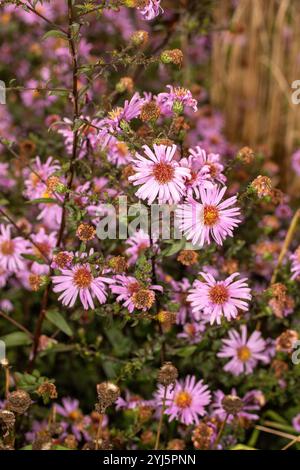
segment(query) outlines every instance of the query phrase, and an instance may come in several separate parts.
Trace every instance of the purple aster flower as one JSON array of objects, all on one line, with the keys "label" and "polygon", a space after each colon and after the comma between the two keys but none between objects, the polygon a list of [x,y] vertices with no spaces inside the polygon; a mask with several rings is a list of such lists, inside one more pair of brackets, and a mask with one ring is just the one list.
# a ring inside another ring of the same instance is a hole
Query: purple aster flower
[{"label": "purple aster flower", "polygon": [[233,230],[240,222],[240,209],[234,206],[237,201],[237,197],[233,196],[221,202],[227,188],[226,187],[220,188],[216,186],[212,189],[205,189],[200,187],[200,203],[190,197],[184,204],[179,205],[176,211],[176,217],[179,230],[183,233],[187,240],[191,240],[192,244],[202,247],[205,243],[210,244],[212,238],[217,244],[222,245],[224,240],[229,236],[233,237]]},{"label": "purple aster flower", "polygon": [[291,267],[292,277],[290,278],[294,280],[299,278],[300,274],[300,245],[290,257],[291,262],[292,262]]},{"label": "purple aster flower", "polygon": [[298,176],[300,175],[300,149],[298,149],[298,150],[294,152],[291,158],[291,161],[292,167]]},{"label": "purple aster flower", "polygon": [[130,313],[134,311],[134,309],[145,311],[149,310],[155,302],[155,290],[162,292],[163,288],[158,285],[153,285],[145,286],[140,283],[137,279],[131,276],[121,275],[116,275],[114,278],[114,283],[110,287],[113,294],[117,294],[117,302],[123,302],[123,306],[127,308]]},{"label": "purple aster flower", "polygon": [[29,199],[34,199],[44,197],[47,190],[46,180],[54,173],[60,169],[58,162],[51,157],[48,158],[45,163],[42,163],[41,158],[37,156],[34,163],[31,167],[32,171],[26,169],[24,170],[25,182],[25,190],[24,195]]},{"label": "purple aster flower", "polygon": [[239,280],[234,280],[240,273],[234,273],[228,277],[223,281],[216,281],[214,277],[210,274],[201,272],[199,274],[204,278],[205,282],[199,280],[195,280],[189,294],[187,298],[191,305],[194,313],[203,312],[203,316],[209,316],[211,324],[215,323],[220,324],[223,316],[229,321],[237,316],[239,310],[248,311],[248,302],[251,298],[250,290],[247,283],[247,278],[243,278]]},{"label": "purple aster flower", "polygon": [[266,341],[261,337],[261,333],[258,331],[254,331],[248,339],[247,334],[247,329],[246,325],[242,325],[240,334],[237,330],[231,329],[228,333],[229,339],[222,339],[223,346],[221,350],[217,355],[219,357],[232,359],[224,366],[224,370],[233,374],[234,375],[239,375],[243,373],[248,374],[252,373],[259,361],[266,363],[268,363],[270,359],[268,354],[266,354]]},{"label": "purple aster flower", "polygon": [[190,169],[182,167],[173,157],[177,149],[176,145],[169,146],[163,145],[153,145],[154,153],[147,145],[143,146],[145,157],[137,153],[135,161],[133,160],[135,175],[129,177],[129,180],[135,185],[141,185],[137,192],[135,193],[137,197],[147,201],[151,205],[157,196],[159,203],[168,203],[172,204],[178,202],[184,194],[186,190],[185,185],[185,179],[190,177]]},{"label": "purple aster flower", "polygon": [[193,98],[190,90],[180,87],[174,87],[171,85],[166,85],[170,92],[164,92],[157,95],[156,101],[157,105],[161,108],[161,112],[166,115],[172,115],[175,111],[180,113],[190,108],[195,112],[197,111],[197,100]]},{"label": "purple aster flower", "polygon": [[119,131],[121,130],[122,122],[128,123],[133,119],[139,116],[142,107],[144,103],[144,98],[141,98],[137,91],[133,96],[130,101],[126,100],[123,107],[118,107],[109,112],[107,118],[105,118],[98,123],[99,127],[103,126],[107,128],[110,132]]},{"label": "purple aster flower", "polygon": [[194,147],[189,149],[190,154],[194,159],[194,160],[198,165],[200,169],[204,167],[208,169],[209,175],[212,180],[224,184],[227,180],[226,176],[222,172],[224,171],[224,167],[221,162],[219,154],[211,153],[207,153],[204,149],[199,146]]},{"label": "purple aster flower", "polygon": [[0,269],[5,271],[12,272],[16,272],[25,269],[25,260],[21,255],[28,253],[30,248],[30,245],[28,241],[21,237],[11,238],[11,226],[9,225],[6,226],[2,224],[0,226]]},{"label": "purple aster flower", "polygon": [[[183,380],[177,381],[175,387],[169,386],[167,387],[165,415],[166,413],[169,417],[169,421],[176,419],[182,423],[187,425],[199,423],[199,417],[206,414],[205,407],[211,402],[211,394],[208,388],[208,386],[203,383],[203,380],[197,381],[195,376],[188,376]],[[160,385],[158,391],[156,394],[156,398],[158,406],[162,406],[164,393],[164,387]]]},{"label": "purple aster flower", "polygon": [[145,0],[142,2],[142,6],[138,7],[138,9],[145,20],[151,20],[158,16],[159,14],[164,12],[164,11],[160,5],[161,0]]},{"label": "purple aster flower", "polygon": [[144,230],[140,229],[135,233],[127,239],[126,244],[130,246],[125,251],[126,254],[129,258],[129,264],[135,264],[138,258],[146,249],[150,247],[150,238],[149,236]]},{"label": "purple aster flower", "polygon": [[57,293],[61,293],[58,299],[62,301],[62,304],[69,307],[73,307],[77,299],[78,295],[85,310],[95,308],[93,298],[96,297],[101,304],[105,303],[107,295],[105,284],[113,282],[111,280],[105,277],[94,277],[89,264],[85,264],[78,264],[68,269],[62,269],[61,274],[62,275],[52,276],[52,281],[55,285],[53,291]]},{"label": "purple aster flower", "polygon": [[295,430],[299,433],[300,433],[300,413],[296,415],[292,420],[292,424]]},{"label": "purple aster flower", "polygon": [[197,344],[201,341],[203,332],[206,328],[205,324],[202,320],[201,322],[197,322],[187,323],[183,326],[183,331],[177,335],[178,338],[182,338],[186,340],[189,344]]},{"label": "purple aster flower", "polygon": [[[243,407],[241,411],[237,413],[236,417],[239,418],[246,419],[250,421],[259,419],[259,416],[252,411],[259,411],[263,404],[261,400],[261,395],[258,394],[256,390],[245,393],[247,394],[241,399],[243,403]],[[227,413],[224,409],[222,405],[222,401],[225,396],[224,392],[219,390],[214,393],[212,408],[212,415],[221,421],[224,421],[227,415]],[[230,395],[237,396],[236,390],[232,388]],[[228,422],[232,422],[234,419],[234,415],[229,415]]]}]

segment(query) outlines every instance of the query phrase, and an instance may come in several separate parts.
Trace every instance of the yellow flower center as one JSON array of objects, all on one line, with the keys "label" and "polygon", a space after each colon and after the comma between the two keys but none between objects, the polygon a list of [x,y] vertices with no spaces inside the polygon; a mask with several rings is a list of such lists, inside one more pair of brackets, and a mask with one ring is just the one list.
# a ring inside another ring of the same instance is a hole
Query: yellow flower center
[{"label": "yellow flower center", "polygon": [[165,184],[169,182],[173,179],[174,173],[174,169],[171,164],[160,162],[162,163],[155,164],[154,168],[153,169],[153,175],[156,180],[157,181],[161,184]]},{"label": "yellow flower center", "polygon": [[251,353],[250,349],[246,346],[240,346],[242,347],[238,348],[237,353],[238,359],[243,362],[247,362],[251,357]]},{"label": "yellow flower center", "polygon": [[222,284],[218,284],[210,288],[209,293],[209,297],[211,301],[215,304],[223,304],[227,301],[229,297],[228,290],[226,286]]},{"label": "yellow flower center", "polygon": [[178,393],[175,398],[175,404],[180,408],[186,408],[190,405],[192,401],[192,397],[191,396],[188,392],[184,391],[182,391]]},{"label": "yellow flower center", "polygon": [[14,244],[12,240],[7,240],[3,242],[2,241],[1,247],[1,251],[3,255],[13,255],[14,251]]},{"label": "yellow flower center", "polygon": [[212,226],[216,224],[219,220],[219,211],[217,207],[210,205],[208,205],[204,207],[203,216],[203,220],[205,225],[210,226]]},{"label": "yellow flower center", "polygon": [[73,280],[74,284],[79,288],[86,288],[90,287],[93,277],[91,273],[88,269],[87,267],[83,266],[79,268],[78,268],[74,275]]}]

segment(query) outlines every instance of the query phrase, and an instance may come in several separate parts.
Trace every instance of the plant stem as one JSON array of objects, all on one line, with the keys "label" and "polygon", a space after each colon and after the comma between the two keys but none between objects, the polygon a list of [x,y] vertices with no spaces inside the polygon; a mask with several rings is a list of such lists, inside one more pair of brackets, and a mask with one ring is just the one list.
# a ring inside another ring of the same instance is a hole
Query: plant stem
[{"label": "plant stem", "polygon": [[102,432],[103,414],[100,414],[99,421],[97,429],[95,445],[95,450],[99,450],[99,441],[101,437]]},{"label": "plant stem", "polygon": [[291,243],[297,227],[300,215],[300,209],[298,209],[294,215],[286,235],[276,266],[271,279],[271,285],[275,283],[276,281],[277,276],[285,256]]},{"label": "plant stem", "polygon": [[10,317],[6,314],[4,312],[0,311],[0,316],[2,317],[15,326],[19,329],[26,333],[28,336],[32,338],[33,336],[29,330],[21,324],[14,319]]},{"label": "plant stem", "polygon": [[155,445],[155,450],[158,450],[159,446],[161,432],[163,420],[164,413],[165,409],[165,405],[167,393],[167,386],[164,386],[164,392],[162,404],[162,408],[160,418],[158,427],[157,432],[156,440]]},{"label": "plant stem", "polygon": [[213,447],[215,449],[217,449],[219,443],[224,431],[225,427],[226,424],[229,416],[229,413],[227,413],[225,417],[225,418],[222,423]]}]

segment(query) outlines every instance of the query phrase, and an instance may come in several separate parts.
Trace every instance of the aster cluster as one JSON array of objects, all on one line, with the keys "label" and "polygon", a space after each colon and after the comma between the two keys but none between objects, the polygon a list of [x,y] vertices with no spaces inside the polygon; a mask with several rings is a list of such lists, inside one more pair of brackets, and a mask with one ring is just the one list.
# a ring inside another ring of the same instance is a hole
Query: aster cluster
[{"label": "aster cluster", "polygon": [[[0,390],[0,450],[25,446],[32,450],[67,449],[127,449],[208,450],[233,449],[244,443],[263,448],[269,445],[257,423],[270,425],[296,435],[300,430],[299,374],[295,372],[299,342],[299,310],[300,252],[298,231],[299,211],[292,197],[277,188],[281,170],[270,154],[268,147],[240,148],[228,140],[228,127],[203,79],[209,72],[209,58],[218,29],[202,34],[215,16],[209,11],[203,13],[201,2],[180,2],[180,8],[160,0],[114,0],[110,2],[34,1],[25,6],[9,0],[0,3],[0,60],[4,78],[16,74],[7,89],[5,106],[0,105],[0,335],[7,346],[7,358],[0,359],[5,385]],[[300,173],[300,157],[297,148],[291,158],[291,167],[297,177]],[[274,448],[280,448],[282,435],[274,433]],[[153,209],[162,210],[154,224]],[[166,237],[162,228],[167,221],[170,229]],[[233,10],[239,2],[230,2]]]}]

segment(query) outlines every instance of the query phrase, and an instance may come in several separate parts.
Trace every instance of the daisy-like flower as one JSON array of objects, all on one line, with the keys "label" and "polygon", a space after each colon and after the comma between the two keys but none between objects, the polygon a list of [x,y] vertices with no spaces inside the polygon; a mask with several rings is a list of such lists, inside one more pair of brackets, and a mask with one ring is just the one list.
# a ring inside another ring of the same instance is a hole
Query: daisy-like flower
[{"label": "daisy-like flower", "polygon": [[164,11],[160,5],[161,0],[142,0],[137,4],[142,6],[139,6],[136,8],[138,9],[145,20],[151,20],[158,16],[159,14],[164,12]]},{"label": "daisy-like flower", "polygon": [[300,431],[300,413],[296,415],[292,420],[292,424],[295,430],[299,433]]},{"label": "daisy-like flower", "polygon": [[210,178],[215,181],[219,182],[223,184],[225,183],[227,178],[222,172],[224,171],[224,166],[220,163],[220,154],[211,153],[207,153],[204,149],[199,146],[194,147],[189,149],[190,157],[192,157],[194,161],[194,165],[198,165],[198,169],[207,168]]},{"label": "daisy-like flower", "polygon": [[[203,383],[203,379],[197,382],[195,376],[188,376],[183,380],[177,381],[175,387],[171,385],[167,387],[167,391],[165,405],[166,405],[165,412],[169,417],[169,421],[178,420],[182,423],[188,425],[200,423],[198,418],[206,414],[205,407],[211,402],[211,394],[208,388],[208,386]],[[158,406],[162,406],[164,393],[164,387],[160,385],[158,391],[156,394],[156,398]]]},{"label": "daisy-like flower", "polygon": [[182,167],[177,161],[173,159],[176,149],[176,145],[169,146],[163,145],[153,145],[154,153],[147,145],[143,146],[146,157],[136,154],[136,159],[133,160],[135,175],[130,176],[129,179],[135,185],[141,185],[137,192],[135,193],[137,197],[147,201],[151,205],[157,196],[159,203],[168,203],[172,204],[178,202],[185,193],[185,179],[190,177],[190,169]]},{"label": "daisy-like flower", "polygon": [[248,302],[251,298],[250,290],[245,278],[238,280],[234,280],[240,273],[234,273],[228,277],[223,281],[216,281],[214,277],[208,273],[200,272],[199,274],[204,278],[205,282],[199,280],[195,280],[193,286],[187,299],[191,304],[194,314],[199,314],[202,310],[204,318],[208,316],[210,317],[210,324],[216,323],[220,324],[223,316],[229,321],[237,316],[239,310],[248,311]]},{"label": "daisy-like flower", "polygon": [[198,344],[201,340],[203,331],[205,331],[206,327],[204,322],[193,322],[191,323],[186,323],[183,327],[183,331],[177,335],[178,338],[182,338],[186,340],[189,344]]},{"label": "daisy-like flower", "polygon": [[[239,419],[246,419],[247,421],[251,421],[259,419],[259,416],[252,412],[259,411],[264,404],[264,400],[262,394],[259,390],[252,390],[247,392],[244,397],[241,397],[243,404],[242,410],[238,412],[236,416]],[[224,409],[222,403],[225,396],[224,391],[219,390],[214,393],[214,401],[212,405],[213,412],[213,416],[217,418],[221,421],[224,421],[228,413]],[[233,415],[229,415],[227,418],[227,422],[231,422],[235,419]],[[237,396],[236,390],[232,388],[230,395]]]},{"label": "daisy-like flower", "polygon": [[61,293],[58,299],[62,301],[62,304],[71,308],[75,304],[78,294],[85,310],[91,309],[95,309],[93,297],[96,297],[101,304],[105,303],[107,295],[105,284],[112,282],[109,278],[103,277],[94,277],[89,264],[85,263],[86,264],[78,264],[68,269],[61,269],[61,275],[52,276],[52,281],[55,285],[53,289],[55,293]]},{"label": "daisy-like flower", "polygon": [[226,191],[226,187],[220,188],[215,186],[211,189],[199,188],[200,194],[200,203],[190,197],[184,204],[179,205],[176,211],[176,216],[178,228],[193,245],[199,245],[201,248],[205,243],[210,244],[212,238],[218,245],[222,245],[224,240],[229,236],[233,237],[233,230],[240,222],[240,209],[234,206],[237,201],[237,197],[233,196],[221,202]]},{"label": "daisy-like flower", "polygon": [[222,339],[223,346],[221,350],[217,355],[218,357],[225,358],[232,358],[224,367],[224,370],[237,376],[243,373],[248,374],[252,373],[259,360],[267,364],[270,360],[269,356],[266,352],[267,346],[265,340],[261,337],[261,333],[258,331],[254,331],[248,339],[247,334],[247,327],[242,324],[240,333],[233,329],[228,332],[229,339]]},{"label": "daisy-like flower", "polygon": [[[56,233],[54,232],[47,234],[44,228],[40,228],[39,232],[32,235],[32,239],[36,244],[32,247],[33,251],[33,254],[37,256],[38,258],[42,259],[46,258],[51,259],[53,250],[56,244]],[[38,275],[45,274],[49,273],[49,264],[42,264],[38,262],[34,261],[31,267],[31,272]]]},{"label": "daisy-like flower", "polygon": [[[126,244],[130,246],[125,251],[126,254],[129,258],[129,264],[135,264],[138,258],[146,249],[150,247],[150,238],[149,236],[144,230],[140,229],[135,233],[127,239]],[[153,245],[157,246],[155,243],[156,240],[153,240]]]},{"label": "daisy-like flower", "polygon": [[17,272],[25,269],[25,260],[21,255],[28,253],[30,248],[30,245],[28,241],[21,237],[11,238],[11,226],[9,225],[6,226],[2,224],[0,226],[0,270],[11,272]]},{"label": "daisy-like flower", "polygon": [[121,130],[122,122],[128,123],[130,121],[134,118],[138,117],[140,113],[142,107],[144,103],[144,98],[142,98],[137,91],[132,97],[130,101],[126,100],[123,107],[117,107],[108,113],[108,117],[105,118],[98,123],[99,127],[103,126],[107,128],[110,132],[119,131]]},{"label": "daisy-like flower", "polygon": [[179,114],[184,111],[188,108],[191,108],[195,113],[197,110],[197,100],[193,98],[190,90],[180,87],[174,87],[171,85],[167,85],[169,92],[160,93],[157,95],[156,102],[159,106],[163,114],[169,115],[175,112]]},{"label": "daisy-like flower", "polygon": [[186,180],[187,196],[193,196],[193,192],[198,199],[200,196],[200,191],[199,191],[201,187],[209,189],[212,189],[214,186],[211,180],[209,167],[204,165],[200,165],[194,157],[191,154],[188,158],[184,158],[180,160],[180,165],[189,169],[190,169],[191,177]]},{"label": "daisy-like flower", "polygon": [[60,169],[58,162],[51,157],[48,158],[44,164],[41,160],[40,157],[36,157],[34,164],[32,166],[32,171],[26,169],[24,170],[25,182],[25,190],[24,195],[29,199],[34,199],[44,197],[44,194],[47,190],[46,180],[55,172]]},{"label": "daisy-like flower", "polygon": [[156,285],[144,286],[135,278],[131,276],[120,275],[116,275],[114,279],[114,283],[110,287],[113,294],[117,294],[117,302],[123,302],[123,306],[127,308],[131,314],[135,309],[145,311],[149,310],[155,302],[155,290],[162,292],[163,290],[162,286]]},{"label": "daisy-like flower", "polygon": [[291,263],[291,269],[292,275],[291,279],[293,279],[294,280],[299,278],[300,276],[300,245],[290,257]]}]

